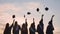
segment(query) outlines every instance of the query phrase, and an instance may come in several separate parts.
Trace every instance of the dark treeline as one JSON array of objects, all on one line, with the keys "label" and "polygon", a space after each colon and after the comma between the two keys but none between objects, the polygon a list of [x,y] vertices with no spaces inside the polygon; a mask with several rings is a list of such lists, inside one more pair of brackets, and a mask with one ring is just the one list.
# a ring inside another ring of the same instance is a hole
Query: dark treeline
[{"label": "dark treeline", "polygon": [[[28,34],[28,30],[27,25],[28,27],[27,19],[25,19],[25,23],[22,24],[22,27],[19,25],[17,21],[15,21],[15,15],[13,15],[12,18],[13,18],[13,22],[11,26],[9,26],[9,23],[7,23],[5,28],[3,34],[11,34],[11,29],[12,31],[12,33],[15,34],[19,34],[19,31],[21,31],[21,34]],[[31,34],[35,34],[35,32],[38,32],[38,34],[44,34],[44,28],[43,19],[44,15],[41,16],[41,21],[40,19],[38,26],[37,24],[37,29],[35,29],[35,19],[33,17],[33,24],[32,22],[29,29],[29,33]],[[53,19],[54,15],[52,15],[51,19],[48,23],[46,30],[46,34],[53,34],[54,27],[52,21],[53,23]],[[13,27],[13,31],[12,29]]]}]

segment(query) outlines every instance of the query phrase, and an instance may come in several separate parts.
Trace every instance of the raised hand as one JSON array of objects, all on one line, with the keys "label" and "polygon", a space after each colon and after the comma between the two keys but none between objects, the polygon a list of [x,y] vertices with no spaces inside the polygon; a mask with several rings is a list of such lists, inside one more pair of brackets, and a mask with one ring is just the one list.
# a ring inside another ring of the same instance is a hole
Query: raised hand
[{"label": "raised hand", "polygon": [[42,14],[42,18],[44,15],[45,14]]},{"label": "raised hand", "polygon": [[52,20],[55,15],[52,15],[51,20]]},{"label": "raised hand", "polygon": [[52,15],[52,19],[54,16],[56,15]]}]

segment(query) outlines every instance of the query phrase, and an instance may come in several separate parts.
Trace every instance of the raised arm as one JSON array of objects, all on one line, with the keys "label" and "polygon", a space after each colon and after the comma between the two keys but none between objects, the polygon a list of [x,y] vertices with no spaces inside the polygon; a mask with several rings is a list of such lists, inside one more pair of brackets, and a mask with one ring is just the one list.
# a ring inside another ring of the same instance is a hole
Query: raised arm
[{"label": "raised arm", "polygon": [[33,19],[33,23],[35,23],[34,18]]},{"label": "raised arm", "polygon": [[42,20],[44,15],[45,14],[42,14]]},{"label": "raised arm", "polygon": [[51,23],[53,21],[53,17],[56,15],[52,15],[51,19]]},{"label": "raised arm", "polygon": [[27,19],[25,19],[25,21],[26,27],[28,24],[27,23]]},{"label": "raised arm", "polygon": [[12,28],[13,26],[13,22],[12,25],[9,27]]},{"label": "raised arm", "polygon": [[44,17],[43,13],[40,21],[41,24],[43,21],[43,15]]}]

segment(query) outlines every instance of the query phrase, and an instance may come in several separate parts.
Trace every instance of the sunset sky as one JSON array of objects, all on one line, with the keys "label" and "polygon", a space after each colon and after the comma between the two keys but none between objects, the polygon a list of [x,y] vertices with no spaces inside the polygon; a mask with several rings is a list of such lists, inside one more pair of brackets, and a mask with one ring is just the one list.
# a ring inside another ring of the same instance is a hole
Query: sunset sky
[{"label": "sunset sky", "polygon": [[[18,24],[21,26],[24,22],[25,18],[24,17],[25,14],[28,21],[28,28],[29,28],[31,23],[32,23],[33,18],[35,18],[35,24],[37,28],[37,24],[38,25],[41,18],[41,15],[44,14],[44,18],[43,16],[44,20],[43,23],[44,21],[44,33],[46,30],[46,26],[47,28],[48,23],[50,20],[52,15],[56,15],[55,16],[53,20],[53,24],[55,29],[54,32],[54,33],[58,32],[56,33],[60,33],[60,0],[0,0],[0,34],[3,32],[4,28],[6,23],[12,24],[13,18],[12,20],[12,15],[16,15],[16,19],[15,17],[16,21],[18,21]],[[47,11],[45,11],[45,7],[48,7],[50,9]],[[40,10],[38,13],[36,10],[38,7]],[[29,15],[27,15],[27,12],[31,12],[31,14]]]}]

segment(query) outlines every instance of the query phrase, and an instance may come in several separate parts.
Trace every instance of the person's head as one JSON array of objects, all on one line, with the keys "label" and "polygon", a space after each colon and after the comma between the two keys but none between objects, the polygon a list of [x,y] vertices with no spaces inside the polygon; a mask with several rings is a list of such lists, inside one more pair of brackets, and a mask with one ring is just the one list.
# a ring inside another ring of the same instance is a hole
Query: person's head
[{"label": "person's head", "polygon": [[31,27],[35,27],[35,23],[33,23],[32,22]]},{"label": "person's head", "polygon": [[24,22],[22,25],[22,29],[25,25],[25,24]]},{"label": "person's head", "polygon": [[9,27],[9,23],[8,24],[7,22],[6,27]]},{"label": "person's head", "polygon": [[15,25],[17,25],[17,21],[15,21]]}]

